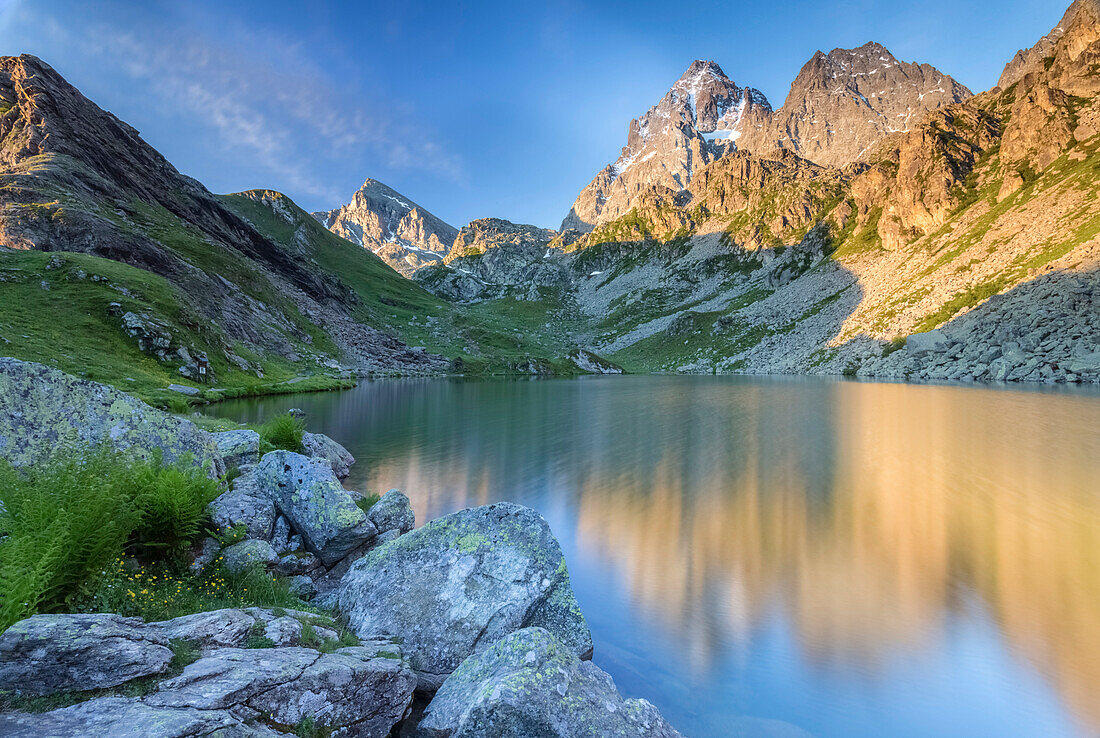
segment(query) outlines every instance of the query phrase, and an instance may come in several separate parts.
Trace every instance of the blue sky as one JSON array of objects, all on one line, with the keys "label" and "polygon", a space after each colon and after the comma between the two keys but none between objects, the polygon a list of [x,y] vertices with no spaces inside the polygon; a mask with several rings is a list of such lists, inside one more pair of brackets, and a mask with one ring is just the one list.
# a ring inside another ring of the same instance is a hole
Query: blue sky
[{"label": "blue sky", "polygon": [[928,0],[921,2],[862,0],[763,2],[476,2],[291,2],[240,0],[124,3],[0,0],[0,54],[34,53],[47,61],[95,102],[130,123],[181,170],[221,193],[263,186],[284,191],[309,211],[341,205],[368,176],[385,182],[456,226],[487,215],[556,228],[579,191],[624,145],[628,122],[657,101],[694,58],[713,58],[736,83],[760,88],[778,108],[802,64],[816,51],[880,41],[902,60],[930,62],[977,92],[993,86],[1005,62],[1056,24],[1070,0]]}]

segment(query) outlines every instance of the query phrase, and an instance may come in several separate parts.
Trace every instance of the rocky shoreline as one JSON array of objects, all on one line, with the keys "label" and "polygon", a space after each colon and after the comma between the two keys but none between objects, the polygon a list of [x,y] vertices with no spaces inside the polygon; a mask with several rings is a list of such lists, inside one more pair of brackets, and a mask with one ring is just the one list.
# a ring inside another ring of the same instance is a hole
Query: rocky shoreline
[{"label": "rocky shoreline", "polygon": [[111,612],[34,614],[0,633],[0,691],[18,700],[63,698],[69,705],[40,712],[17,708],[0,714],[0,734],[16,736],[275,736],[279,735],[414,736],[679,736],[647,700],[622,698],[610,677],[590,662],[593,640],[571,589],[566,562],[546,521],[535,511],[508,502],[461,510],[416,528],[408,497],[394,489],[372,503],[341,485],[355,459],[334,440],[319,434],[304,434],[299,452],[276,450],[263,453],[260,434],[244,429],[209,434],[188,420],[163,413],[115,389],[27,362],[0,358],[0,459],[26,469],[61,451],[71,453],[105,444],[126,452],[191,462],[222,481],[225,490],[208,507],[212,534],[192,549],[194,571],[217,561],[229,571],[258,567],[287,581],[309,609],[245,607],[220,609],[152,622]]}]

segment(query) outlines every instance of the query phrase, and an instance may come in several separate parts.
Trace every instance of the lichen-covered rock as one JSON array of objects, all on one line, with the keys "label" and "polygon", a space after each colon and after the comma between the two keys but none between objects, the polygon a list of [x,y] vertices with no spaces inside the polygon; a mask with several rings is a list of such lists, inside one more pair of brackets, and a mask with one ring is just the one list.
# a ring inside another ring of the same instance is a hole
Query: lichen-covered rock
[{"label": "lichen-covered rock", "polygon": [[354,457],[340,444],[323,434],[305,432],[302,437],[302,449],[305,456],[324,459],[330,466],[337,477],[342,480],[350,474],[350,466],[355,463]]},{"label": "lichen-covered rock", "polygon": [[377,535],[377,530],[343,487],[327,462],[286,451],[275,451],[265,455],[255,470],[257,487],[273,501],[278,509],[302,537],[307,548],[318,556],[327,567],[333,565],[351,551]]},{"label": "lichen-covered rock", "polygon": [[409,498],[397,489],[393,489],[388,492],[368,510],[367,517],[375,526],[381,534],[391,531],[395,531],[399,534],[407,533],[413,529],[415,521],[414,515]]},{"label": "lichen-covered rock", "polygon": [[588,661],[583,661],[544,628],[526,628],[510,634],[483,651],[466,659],[443,684],[430,703],[417,730],[425,738],[471,738],[490,735],[505,738],[600,738],[607,736],[661,738],[674,738],[680,735],[663,718],[654,706],[645,700],[622,698],[609,675]]},{"label": "lichen-covered rock", "polygon": [[214,477],[224,473],[221,457],[211,436],[189,421],[155,409],[135,398],[111,387],[74,377],[43,365],[0,357],[0,456],[16,466],[32,465],[68,449],[78,449],[102,444],[146,458],[159,448],[164,462],[172,463],[187,455]]},{"label": "lichen-covered rock", "polygon": [[434,690],[466,657],[511,632],[527,626],[543,626],[552,631],[578,656],[587,657],[592,651],[591,635],[571,589],[564,557],[545,520],[534,510],[508,502],[454,512],[370,551],[350,568],[337,589],[338,608],[348,617],[350,627],[361,636],[380,633],[402,637],[404,651],[420,680],[418,690]]},{"label": "lichen-covered rock", "polygon": [[245,528],[246,535],[251,538],[268,540],[272,538],[276,514],[275,506],[272,500],[264,496],[256,495],[235,488],[222,494],[209,505],[209,512],[213,523],[223,532],[242,524]]},{"label": "lichen-covered rock", "polygon": [[109,736],[113,738],[181,738],[195,736],[271,736],[280,735],[260,725],[246,726],[226,710],[205,710],[188,707],[174,708],[161,708],[148,705],[137,698],[103,697],[42,714],[14,713],[0,714],[0,734],[9,738],[71,738],[75,736]]},{"label": "lichen-covered rock", "polygon": [[226,468],[230,468],[259,463],[260,434],[248,428],[228,431],[212,433],[213,438],[222,457]]},{"label": "lichen-covered rock", "polygon": [[321,562],[315,555],[308,553],[293,552],[280,556],[279,560],[275,567],[275,573],[280,576],[294,576],[306,574],[321,567]]},{"label": "lichen-covered rock", "polygon": [[59,692],[80,691],[116,686],[135,678],[161,673],[166,669],[173,656],[167,637],[145,629],[140,618],[124,618],[115,614],[59,614],[55,615],[37,615],[14,624],[0,635],[0,689],[35,695],[46,695]]},{"label": "lichen-covered rock", "polygon": [[177,639],[189,641],[201,650],[241,646],[248,637],[256,621],[255,617],[241,610],[235,609],[221,609],[178,617],[171,620],[147,623],[145,627],[148,632],[153,632],[168,640]]},{"label": "lichen-covered rock", "polygon": [[394,724],[403,718],[410,704],[416,678],[401,656],[399,647],[392,644],[387,652],[369,648],[347,648],[328,654],[305,648],[227,649],[216,651],[186,667],[180,676],[164,681],[157,691],[143,700],[153,707],[178,708],[196,707],[206,710],[224,710],[232,708],[237,715],[244,708],[266,714],[274,722],[292,726],[310,715],[317,725],[332,728],[350,727],[359,736],[386,736]]},{"label": "lichen-covered rock", "polygon": [[279,557],[268,542],[256,539],[247,539],[223,549],[222,555],[224,567],[231,572],[242,572],[253,566],[259,565],[266,569],[272,568],[279,562]]}]

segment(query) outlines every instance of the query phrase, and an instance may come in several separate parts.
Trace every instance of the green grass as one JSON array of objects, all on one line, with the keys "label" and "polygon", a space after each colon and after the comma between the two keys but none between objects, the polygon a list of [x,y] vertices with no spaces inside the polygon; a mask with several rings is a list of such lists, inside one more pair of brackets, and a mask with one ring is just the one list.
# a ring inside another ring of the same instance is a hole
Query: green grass
[{"label": "green grass", "polygon": [[359,498],[357,498],[355,502],[357,506],[365,512],[369,511],[381,498],[377,493],[368,493]]},{"label": "green grass", "polygon": [[[354,380],[319,374],[288,384],[303,374],[301,366],[277,357],[259,357],[238,346],[236,352],[264,368],[265,380],[243,371],[226,361],[220,347],[226,343],[220,329],[198,318],[175,286],[153,273],[93,255],[28,251],[0,252],[0,355],[44,363],[71,374],[117,387],[159,407],[182,411],[188,399],[165,388],[172,383],[203,387],[202,400],[209,401],[246,396],[353,387]],[[120,303],[120,311],[148,315],[168,325],[175,341],[208,354],[218,385],[210,389],[183,379],[177,370],[180,363],[163,363],[141,352],[135,340],[124,333],[120,319],[109,312],[110,303]],[[60,268],[48,268],[52,262],[60,264]]]},{"label": "green grass", "polygon": [[260,426],[259,431],[261,438],[267,442],[273,448],[296,452],[301,450],[302,440],[305,428],[304,422],[299,418],[289,414],[284,414],[270,419]]}]

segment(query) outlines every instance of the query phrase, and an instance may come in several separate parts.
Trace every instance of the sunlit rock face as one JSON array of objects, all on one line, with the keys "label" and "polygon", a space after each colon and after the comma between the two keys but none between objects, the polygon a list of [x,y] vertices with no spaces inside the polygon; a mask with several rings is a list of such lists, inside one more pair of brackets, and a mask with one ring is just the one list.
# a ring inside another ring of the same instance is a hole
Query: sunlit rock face
[{"label": "sunlit rock face", "polygon": [[573,228],[587,232],[598,224],[613,220],[629,212],[637,203],[639,196],[656,188],[678,193],[687,187],[695,173],[724,150],[731,149],[745,129],[762,125],[771,113],[771,107],[763,93],[751,87],[738,87],[714,61],[695,60],[658,103],[642,116],[630,122],[626,144],[617,160],[600,171],[578,197],[562,224],[562,230]]},{"label": "sunlit rock face", "polygon": [[383,183],[368,178],[349,203],[333,210],[311,213],[317,220],[334,233],[375,253],[396,270],[406,276],[429,264],[440,262],[452,245],[458,230]]},{"label": "sunlit rock face", "polygon": [[748,128],[738,143],[739,148],[761,154],[782,147],[821,165],[841,167],[861,159],[883,138],[894,133],[906,132],[929,112],[945,105],[971,98],[971,91],[931,65],[898,61],[882,44],[870,42],[854,49],[835,49],[827,54],[819,51],[805,64],[793,83],[785,103],[765,125]]}]

